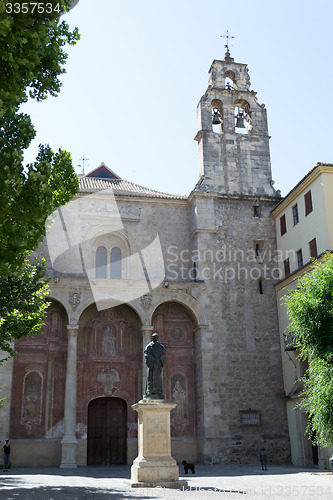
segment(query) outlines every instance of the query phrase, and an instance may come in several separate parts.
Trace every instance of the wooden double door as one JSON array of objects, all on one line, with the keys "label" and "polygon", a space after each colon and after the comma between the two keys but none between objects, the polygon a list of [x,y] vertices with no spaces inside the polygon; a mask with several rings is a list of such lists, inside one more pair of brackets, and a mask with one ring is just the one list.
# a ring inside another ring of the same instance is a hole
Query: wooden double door
[{"label": "wooden double door", "polygon": [[92,400],[89,404],[88,409],[87,455],[87,465],[103,465],[126,464],[127,419],[127,407],[126,403],[123,399],[111,397],[103,397]]}]

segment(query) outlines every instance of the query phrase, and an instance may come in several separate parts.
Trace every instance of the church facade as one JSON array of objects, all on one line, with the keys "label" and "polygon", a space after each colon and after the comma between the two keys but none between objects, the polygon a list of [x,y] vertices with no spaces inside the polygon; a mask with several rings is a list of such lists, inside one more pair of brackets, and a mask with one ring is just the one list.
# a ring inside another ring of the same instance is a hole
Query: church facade
[{"label": "church facade", "polygon": [[227,51],[224,60],[214,60],[209,71],[209,85],[198,105],[199,180],[189,196],[163,194],[124,180],[103,164],[80,179],[80,192],[72,202],[58,210],[45,240],[36,253],[46,259],[50,274],[50,304],[45,325],[40,335],[23,339],[16,345],[17,355],[1,367],[2,394],[8,398],[1,412],[0,436],[13,442],[13,465],[58,465],[66,467],[131,463],[137,455],[137,417],[132,405],[142,399],[146,380],[146,369],[143,352],[155,331],[167,351],[163,382],[165,398],[178,404],[171,416],[172,455],[176,460],[209,463],[257,463],[259,448],[265,447],[269,462],[282,463],[290,462],[290,446],[284,398],[278,320],[274,285],[279,278],[274,220],[271,211],[282,198],[272,185],[266,110],[251,89],[247,65],[234,62]]}]

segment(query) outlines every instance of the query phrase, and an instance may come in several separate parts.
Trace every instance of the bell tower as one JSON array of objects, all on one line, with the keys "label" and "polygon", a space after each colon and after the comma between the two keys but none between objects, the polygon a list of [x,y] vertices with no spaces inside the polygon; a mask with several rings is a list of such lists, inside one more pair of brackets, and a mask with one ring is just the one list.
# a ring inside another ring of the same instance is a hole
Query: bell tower
[{"label": "bell tower", "polygon": [[273,187],[273,182],[271,176],[271,170],[266,109],[264,104],[259,104],[255,92],[250,89],[250,81],[247,64],[236,63],[227,50],[223,60],[214,60],[209,71],[210,76],[208,88],[200,100],[197,111],[198,127],[198,132],[195,138],[198,142],[199,156],[200,189],[232,195],[271,196],[275,197],[279,195]]}]

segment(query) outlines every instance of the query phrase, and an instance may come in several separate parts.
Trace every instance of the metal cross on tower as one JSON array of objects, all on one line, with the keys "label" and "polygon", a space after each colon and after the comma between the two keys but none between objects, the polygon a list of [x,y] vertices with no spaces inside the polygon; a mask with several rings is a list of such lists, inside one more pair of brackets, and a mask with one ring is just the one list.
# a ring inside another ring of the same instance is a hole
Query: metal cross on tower
[{"label": "metal cross on tower", "polygon": [[89,160],[89,159],[85,157],[85,155],[83,155],[83,157],[80,159],[78,160],[82,162],[82,164],[77,165],[80,167],[82,167],[82,172],[84,175],[85,171],[85,162]]},{"label": "metal cross on tower", "polygon": [[225,35],[221,35],[221,37],[226,39],[226,42],[225,47],[228,53],[229,51],[229,44],[230,40],[235,38],[235,36],[230,35],[228,30],[227,29],[227,34]]}]

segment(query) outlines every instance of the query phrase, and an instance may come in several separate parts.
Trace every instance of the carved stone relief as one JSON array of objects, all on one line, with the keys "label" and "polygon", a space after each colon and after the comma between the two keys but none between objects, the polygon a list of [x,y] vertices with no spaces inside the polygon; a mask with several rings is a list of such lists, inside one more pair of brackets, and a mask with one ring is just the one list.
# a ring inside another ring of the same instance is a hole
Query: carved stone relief
[{"label": "carved stone relief", "polygon": [[111,356],[115,354],[115,336],[113,335],[112,328],[110,323],[108,323],[104,332],[102,340],[102,347],[101,352],[102,350],[102,355],[107,356]]},{"label": "carved stone relief", "polygon": [[108,366],[99,371],[97,378],[97,381],[100,382],[104,390],[104,393],[108,395],[112,394],[113,391],[117,382],[120,382],[120,379],[119,374],[117,370],[111,368],[111,366]]},{"label": "carved stone relief", "polygon": [[144,295],[140,298],[140,303],[143,309],[148,310],[151,305],[152,301],[152,295],[149,293],[148,293]]},{"label": "carved stone relief", "polygon": [[74,291],[70,291],[69,294],[69,304],[70,304],[73,311],[75,311],[79,305],[81,301],[80,299],[81,297],[81,292],[80,292],[76,290]]},{"label": "carved stone relief", "polygon": [[32,433],[35,427],[41,423],[42,397],[42,377],[37,371],[33,371],[28,373],[24,379],[23,396],[21,414],[21,424],[25,426],[28,434]]},{"label": "carved stone relief", "polygon": [[171,376],[171,389],[172,401],[177,404],[176,408],[173,411],[172,420],[171,422],[174,429],[176,435],[180,435],[186,426],[187,424],[187,405],[186,382],[186,377],[182,374],[178,373]]}]

